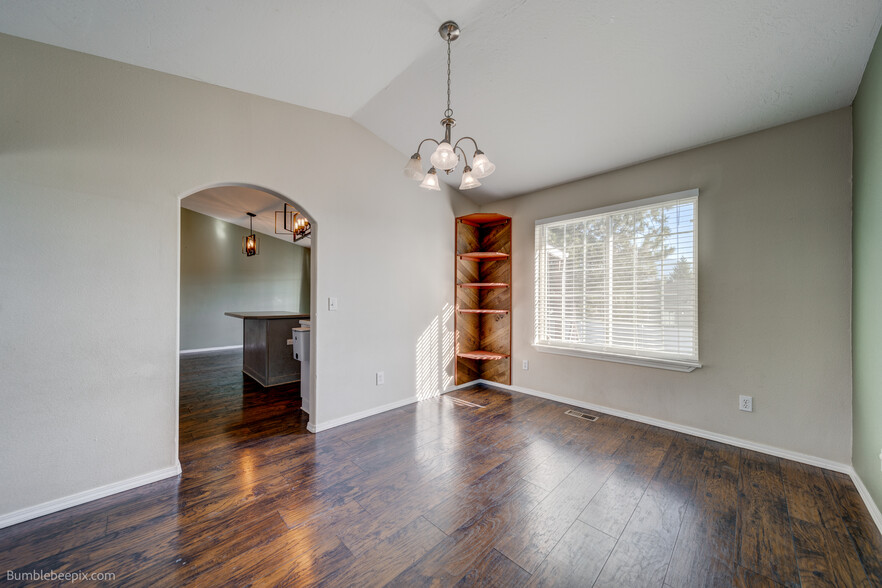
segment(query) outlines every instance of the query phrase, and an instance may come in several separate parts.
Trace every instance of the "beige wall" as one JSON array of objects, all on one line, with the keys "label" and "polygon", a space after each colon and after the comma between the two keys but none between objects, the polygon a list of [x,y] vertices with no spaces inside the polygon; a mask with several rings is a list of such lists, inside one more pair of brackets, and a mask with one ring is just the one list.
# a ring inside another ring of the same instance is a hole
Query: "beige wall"
[{"label": "beige wall", "polygon": [[[211,185],[236,182],[272,189],[300,204],[315,222],[313,300],[315,337],[313,422],[317,425],[369,409],[413,398],[417,387],[441,389],[449,369],[452,227],[455,214],[474,211],[472,204],[451,190],[426,194],[400,173],[408,158],[350,120],[0,34],[0,232],[7,238],[0,262],[0,404],[0,516],[104,485],[172,470],[177,460],[178,240],[180,197]],[[327,297],[339,298],[339,312],[327,312]],[[374,386],[374,372],[385,370],[385,386]]]},{"label": "beige wall", "polygon": [[[513,385],[519,386],[847,464],[851,462],[851,111],[843,110],[482,207],[514,217],[514,312]],[[537,352],[532,347],[533,229],[537,219],[688,189],[700,189],[698,209],[700,362],[705,366],[690,374]],[[754,413],[737,410],[739,394],[754,396]],[[529,372],[520,368],[523,359],[531,360]]]},{"label": "beige wall", "polygon": [[[178,226],[180,197],[210,185],[238,182],[272,189],[298,203],[316,222],[312,292],[316,346],[313,415],[315,425],[435,392],[449,383],[452,311],[451,264],[453,218],[476,208],[456,192],[425,193],[400,174],[406,158],[351,120],[2,35],[0,39],[0,124],[0,230],[7,240],[0,262],[0,403],[0,516],[42,503],[174,467],[177,455]],[[529,358],[530,371],[514,370],[513,384],[838,461],[851,460],[850,282],[851,111],[844,110],[484,207],[514,216],[515,245],[514,367]],[[704,367],[689,374],[539,353],[531,349],[533,220],[693,187],[699,188],[700,353]],[[755,413],[737,412],[737,395],[754,395]],[[374,371],[385,370],[386,385],[374,386]],[[339,312],[327,312],[327,297],[338,297]]]},{"label": "beige wall", "polygon": [[241,253],[241,238],[248,233],[247,229],[182,208],[181,213],[180,324],[180,349],[187,350],[242,345],[243,331],[242,320],[223,315],[229,311],[287,311],[310,313],[309,293],[310,249],[274,237],[259,235],[260,250],[257,256],[247,257]]}]

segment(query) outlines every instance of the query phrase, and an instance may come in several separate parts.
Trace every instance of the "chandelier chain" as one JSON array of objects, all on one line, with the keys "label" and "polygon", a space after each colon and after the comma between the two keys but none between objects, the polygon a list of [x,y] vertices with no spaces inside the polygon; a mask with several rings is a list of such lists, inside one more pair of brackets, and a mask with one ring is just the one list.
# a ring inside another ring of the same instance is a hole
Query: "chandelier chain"
[{"label": "chandelier chain", "polygon": [[447,41],[447,108],[444,113],[445,117],[449,118],[452,117],[453,111],[451,108],[451,40],[450,33],[448,30]]}]

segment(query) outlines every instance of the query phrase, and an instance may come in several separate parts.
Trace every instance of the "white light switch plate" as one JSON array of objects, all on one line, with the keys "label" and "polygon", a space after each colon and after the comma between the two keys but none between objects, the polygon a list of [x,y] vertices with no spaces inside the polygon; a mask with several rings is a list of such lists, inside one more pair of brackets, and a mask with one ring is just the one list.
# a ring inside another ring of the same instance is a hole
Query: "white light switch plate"
[{"label": "white light switch plate", "polygon": [[384,383],[384,372],[381,371],[376,373],[376,385],[383,385]]},{"label": "white light switch plate", "polygon": [[328,302],[328,310],[331,311],[337,311],[338,307],[338,302],[336,297],[329,297]]}]

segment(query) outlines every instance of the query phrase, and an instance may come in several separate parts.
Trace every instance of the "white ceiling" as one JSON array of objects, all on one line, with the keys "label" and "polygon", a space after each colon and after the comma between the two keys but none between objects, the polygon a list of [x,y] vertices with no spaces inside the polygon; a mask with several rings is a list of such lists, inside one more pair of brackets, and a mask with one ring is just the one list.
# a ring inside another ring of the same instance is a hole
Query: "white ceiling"
[{"label": "white ceiling", "polygon": [[[289,242],[293,242],[292,234],[276,233],[276,210],[284,214],[284,201],[271,194],[247,187],[232,186],[204,189],[181,200],[181,207],[246,228],[250,227],[251,220],[247,212],[256,214],[253,220],[253,228],[255,232]],[[310,247],[312,240],[308,237],[297,241],[295,245]],[[283,231],[282,214],[279,214],[279,231]],[[249,234],[247,230],[242,232],[243,237]]]},{"label": "white ceiling", "polygon": [[[530,1],[450,0],[440,3],[423,0],[322,1],[262,0],[78,0],[0,0],[0,31],[353,118],[403,153],[402,166],[424,136],[442,137],[439,122],[445,107],[446,48],[436,31],[442,21],[453,18],[462,26],[462,37],[453,44],[453,110],[458,123],[453,136],[473,135],[498,169],[469,195],[479,203],[516,195],[843,107],[853,100],[879,28],[882,0],[558,0]],[[458,187],[459,172],[443,179]]]}]

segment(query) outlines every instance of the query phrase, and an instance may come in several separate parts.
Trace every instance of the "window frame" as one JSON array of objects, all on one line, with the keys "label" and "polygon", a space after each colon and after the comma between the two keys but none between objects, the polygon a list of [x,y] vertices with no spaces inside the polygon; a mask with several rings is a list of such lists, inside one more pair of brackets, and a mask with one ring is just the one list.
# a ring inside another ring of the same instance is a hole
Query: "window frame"
[{"label": "window frame", "polygon": [[[533,311],[534,315],[532,345],[538,352],[557,354],[685,372],[690,372],[701,367],[699,351],[698,264],[699,257],[698,244],[699,227],[698,219],[699,189],[691,189],[563,215],[535,220],[535,227],[566,221],[663,204],[667,202],[694,197],[692,234],[693,260],[693,269],[695,276],[694,294],[695,306],[695,341],[696,349],[695,360],[689,360],[628,354],[616,351],[593,349],[587,349],[577,344],[569,345],[565,342],[556,341],[552,343],[539,341],[539,329],[540,295],[538,286],[540,282],[540,268],[537,262],[534,268],[534,288]],[[534,256],[538,261],[540,244],[536,239],[536,234],[534,230]]]}]

